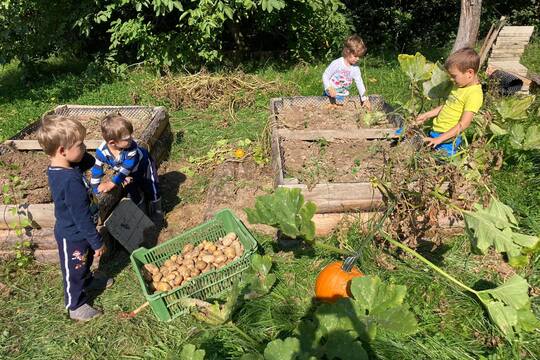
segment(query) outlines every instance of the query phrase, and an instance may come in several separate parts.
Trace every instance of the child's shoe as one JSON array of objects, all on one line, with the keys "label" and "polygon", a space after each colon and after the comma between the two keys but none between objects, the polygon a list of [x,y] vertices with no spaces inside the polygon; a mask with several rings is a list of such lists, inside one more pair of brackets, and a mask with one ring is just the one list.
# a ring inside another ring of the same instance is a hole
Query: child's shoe
[{"label": "child's shoe", "polygon": [[83,304],[78,308],[74,310],[69,310],[69,315],[71,319],[84,322],[91,320],[102,315],[103,313],[102,311],[98,310],[87,304]]}]

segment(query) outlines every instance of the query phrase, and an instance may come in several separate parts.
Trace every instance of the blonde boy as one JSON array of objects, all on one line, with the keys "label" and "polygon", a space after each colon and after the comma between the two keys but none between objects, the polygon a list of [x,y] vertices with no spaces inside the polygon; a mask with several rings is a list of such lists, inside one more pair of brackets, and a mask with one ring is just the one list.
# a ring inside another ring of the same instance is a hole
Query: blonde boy
[{"label": "blonde boy", "polygon": [[463,131],[469,127],[472,121],[474,114],[478,112],[483,103],[483,92],[477,74],[480,60],[478,55],[474,49],[470,48],[464,48],[455,52],[449,56],[445,63],[445,67],[453,81],[454,85],[447,99],[444,104],[433,109],[418,116],[416,120],[416,124],[421,124],[427,120],[434,117],[433,126],[428,137],[423,140],[430,146],[437,150],[442,150],[449,156],[454,155],[460,144],[461,144]]},{"label": "blonde boy", "polygon": [[323,95],[330,97],[332,103],[337,102],[342,103],[350,93],[349,89],[354,81],[358,90],[363,107],[370,108],[370,104],[369,99],[366,94],[366,90],[362,79],[360,69],[356,64],[360,58],[365,55],[367,48],[360,36],[356,35],[351,35],[345,40],[342,52],[342,57],[335,60],[327,67],[323,74],[322,78],[324,89]]},{"label": "blonde boy", "polygon": [[87,321],[102,314],[99,310],[95,309],[87,303],[86,290],[93,288],[104,288],[112,285],[112,279],[101,279],[93,278],[90,268],[94,257],[99,258],[106,251],[101,236],[96,230],[95,215],[91,210],[91,190],[83,174],[87,170],[94,164],[94,158],[86,152],[84,141],[86,130],[78,121],[71,118],[59,116],[48,116],[43,118],[37,134],[39,143],[51,161],[47,171],[49,184],[53,201],[55,206],[55,225],[54,232],[58,247],[63,280],[65,305],[72,320]]}]

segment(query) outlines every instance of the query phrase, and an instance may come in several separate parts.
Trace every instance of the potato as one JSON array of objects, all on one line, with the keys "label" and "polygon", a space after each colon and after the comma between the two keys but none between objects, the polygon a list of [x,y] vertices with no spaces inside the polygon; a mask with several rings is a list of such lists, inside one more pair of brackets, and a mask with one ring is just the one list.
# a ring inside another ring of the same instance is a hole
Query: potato
[{"label": "potato", "polygon": [[200,270],[196,268],[194,268],[190,271],[192,272],[190,273],[192,278],[199,275],[200,274]]},{"label": "potato", "polygon": [[182,265],[184,260],[184,257],[181,255],[177,257],[176,262],[177,264]]},{"label": "potato", "polygon": [[224,253],[221,250],[217,249],[211,254],[215,257],[222,255]]},{"label": "potato", "polygon": [[158,274],[153,275],[152,280],[157,283],[158,282],[162,279],[163,275],[160,273],[156,273]]},{"label": "potato", "polygon": [[216,264],[220,264],[224,263],[227,259],[227,257],[223,254],[216,256],[214,260],[214,261]]},{"label": "potato", "polygon": [[185,245],[184,246],[182,252],[184,254],[185,254],[192,251],[194,249],[194,245],[190,243],[189,243]]},{"label": "potato", "polygon": [[202,244],[197,245],[195,248],[200,251],[202,251],[204,248],[204,244],[200,243]]},{"label": "potato", "polygon": [[166,260],[164,263],[164,266],[168,268],[169,267],[173,265],[175,263],[169,259],[170,260]]},{"label": "potato", "polygon": [[150,263],[144,265],[143,268],[152,274],[155,274],[159,272],[159,268],[155,265]]},{"label": "potato", "polygon": [[176,286],[180,286],[182,283],[184,279],[182,275],[180,275],[176,277],[174,281],[174,285]]},{"label": "potato", "polygon": [[184,262],[184,266],[188,268],[189,269],[193,268],[194,266],[194,261],[190,259],[189,260],[185,260]]},{"label": "potato", "polygon": [[212,244],[212,243],[205,240],[205,242],[203,244],[203,248],[204,250],[208,250]]},{"label": "potato", "polygon": [[192,259],[193,257],[192,253],[191,252],[187,252],[189,253],[184,254],[184,261],[188,260],[188,261]]},{"label": "potato", "polygon": [[170,272],[169,268],[165,267],[162,267],[160,270],[161,274],[164,276],[168,275]]},{"label": "potato", "polygon": [[230,246],[230,245],[237,237],[237,235],[235,233],[231,232],[224,236],[222,240],[222,244],[225,246]]},{"label": "potato", "polygon": [[230,247],[229,248],[225,248],[224,253],[225,256],[229,259],[235,258],[233,257],[236,256],[236,252],[234,248]]},{"label": "potato", "polygon": [[241,255],[243,251],[242,252],[241,244],[238,242],[233,242],[232,246],[235,252],[236,257]]},{"label": "potato", "polygon": [[199,270],[202,270],[206,268],[208,264],[206,262],[202,261],[197,261],[195,264],[195,268]]},{"label": "potato", "polygon": [[201,252],[199,249],[194,249],[191,253],[192,258],[197,258]]},{"label": "potato", "polygon": [[210,245],[207,250],[211,253],[217,250],[217,246],[213,244],[210,244]]},{"label": "potato", "polygon": [[158,291],[168,291],[172,289],[170,285],[168,283],[164,282],[159,282],[158,284],[157,282],[156,289]]},{"label": "potato", "polygon": [[172,255],[170,258],[170,259],[172,262],[176,262],[178,257],[178,255]]},{"label": "potato", "polygon": [[206,263],[210,263],[214,262],[215,257],[212,255],[205,255],[202,257],[202,261]]},{"label": "potato", "polygon": [[165,279],[168,283],[169,282],[175,279],[176,278],[176,274],[175,273],[172,273],[168,274],[166,277],[165,275]]}]

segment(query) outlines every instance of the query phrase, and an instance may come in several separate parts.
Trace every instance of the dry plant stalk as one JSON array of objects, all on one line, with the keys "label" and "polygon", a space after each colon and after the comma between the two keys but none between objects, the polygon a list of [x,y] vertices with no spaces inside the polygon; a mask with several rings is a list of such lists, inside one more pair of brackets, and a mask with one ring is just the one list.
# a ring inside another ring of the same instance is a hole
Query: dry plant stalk
[{"label": "dry plant stalk", "polygon": [[152,87],[156,97],[170,101],[174,109],[178,109],[182,107],[190,107],[205,108],[211,106],[221,109],[227,109],[234,120],[234,110],[239,108],[248,106],[254,103],[257,93],[261,92],[285,95],[296,92],[296,86],[291,83],[283,83],[276,81],[266,81],[255,75],[245,74],[241,72],[223,74],[201,71],[194,74],[176,76],[170,75],[155,81]]}]

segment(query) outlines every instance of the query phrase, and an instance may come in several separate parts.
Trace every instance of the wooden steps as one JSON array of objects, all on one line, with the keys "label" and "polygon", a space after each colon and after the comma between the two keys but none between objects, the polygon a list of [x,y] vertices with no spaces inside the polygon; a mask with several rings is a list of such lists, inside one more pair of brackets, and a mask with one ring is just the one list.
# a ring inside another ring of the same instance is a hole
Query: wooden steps
[{"label": "wooden steps", "polygon": [[495,44],[493,45],[490,57],[487,65],[515,75],[522,79],[524,83],[521,91],[528,92],[530,82],[528,69],[520,63],[520,59],[526,48],[534,31],[534,26],[504,26],[499,33]]}]

